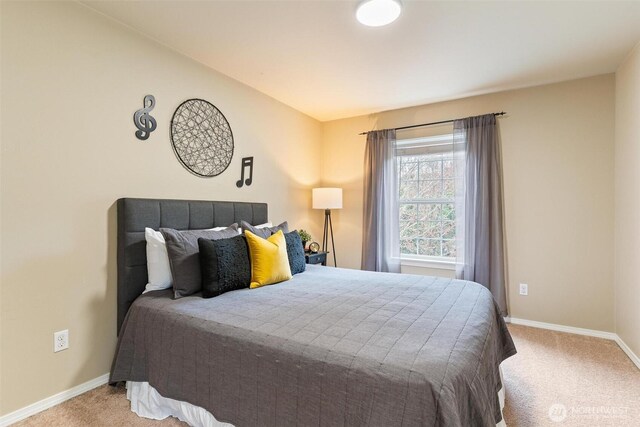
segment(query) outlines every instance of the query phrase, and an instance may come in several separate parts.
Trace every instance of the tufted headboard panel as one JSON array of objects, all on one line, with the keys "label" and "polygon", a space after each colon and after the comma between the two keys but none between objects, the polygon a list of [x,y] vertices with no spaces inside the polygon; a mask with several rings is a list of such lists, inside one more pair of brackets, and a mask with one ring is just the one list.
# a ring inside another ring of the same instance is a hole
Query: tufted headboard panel
[{"label": "tufted headboard panel", "polygon": [[117,263],[118,267],[117,320],[117,329],[118,333],[131,304],[144,290],[148,280],[147,276],[145,226],[157,230],[162,227],[180,230],[205,229],[238,223],[242,220],[254,225],[268,222],[268,208],[266,203],[231,202],[126,198],[122,198],[117,201]]}]

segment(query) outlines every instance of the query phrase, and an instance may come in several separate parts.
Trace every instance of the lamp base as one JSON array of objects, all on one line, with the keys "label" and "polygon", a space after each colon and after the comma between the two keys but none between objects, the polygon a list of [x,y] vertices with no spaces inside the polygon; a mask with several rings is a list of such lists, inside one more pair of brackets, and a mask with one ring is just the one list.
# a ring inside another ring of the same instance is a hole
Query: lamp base
[{"label": "lamp base", "polygon": [[332,250],[334,262],[334,267],[337,267],[335,247],[332,224],[331,215],[331,209],[325,209],[325,216],[323,236],[322,251],[326,252],[328,248],[328,242],[329,236],[331,239]]}]

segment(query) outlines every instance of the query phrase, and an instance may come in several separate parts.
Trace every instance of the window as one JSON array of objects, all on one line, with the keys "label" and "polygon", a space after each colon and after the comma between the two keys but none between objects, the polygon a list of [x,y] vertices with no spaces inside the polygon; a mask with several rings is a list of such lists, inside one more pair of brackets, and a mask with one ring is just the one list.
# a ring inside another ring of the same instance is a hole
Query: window
[{"label": "window", "polygon": [[456,255],[455,192],[455,175],[453,145],[453,136],[449,134],[426,138],[398,140],[397,145],[397,155],[399,179],[399,199],[400,245],[401,258],[407,258],[444,261],[453,261]]}]

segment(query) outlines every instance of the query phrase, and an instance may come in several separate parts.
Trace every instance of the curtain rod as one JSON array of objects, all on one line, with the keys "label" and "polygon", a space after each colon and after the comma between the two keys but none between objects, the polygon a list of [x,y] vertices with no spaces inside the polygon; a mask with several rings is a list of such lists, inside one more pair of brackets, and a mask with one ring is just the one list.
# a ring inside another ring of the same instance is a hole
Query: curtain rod
[{"label": "curtain rod", "polygon": [[[386,129],[384,130],[401,130],[414,128],[435,125],[449,123],[451,123],[457,120],[462,120],[460,119],[449,119],[451,120],[446,120],[435,122],[412,125],[394,128]],[[503,111],[501,112],[493,113],[494,116],[501,116],[506,114],[507,113]],[[365,132],[359,133],[359,135],[365,135],[374,131],[367,131]]]}]

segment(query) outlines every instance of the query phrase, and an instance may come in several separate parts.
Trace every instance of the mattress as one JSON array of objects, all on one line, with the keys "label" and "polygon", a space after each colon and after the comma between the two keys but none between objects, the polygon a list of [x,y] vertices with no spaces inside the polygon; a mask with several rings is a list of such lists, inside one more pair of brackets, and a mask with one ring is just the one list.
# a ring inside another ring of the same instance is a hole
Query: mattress
[{"label": "mattress", "polygon": [[501,388],[499,364],[515,352],[514,345],[489,291],[477,283],[441,278],[307,266],[308,270],[287,282],[262,288],[237,290],[212,299],[195,296],[174,300],[167,291],[152,292],[139,297],[132,305],[123,324],[111,372],[110,382],[129,381],[147,383],[164,397],[191,404],[209,411],[217,420],[241,427],[247,425],[465,425],[495,426],[501,419],[498,392]]}]

